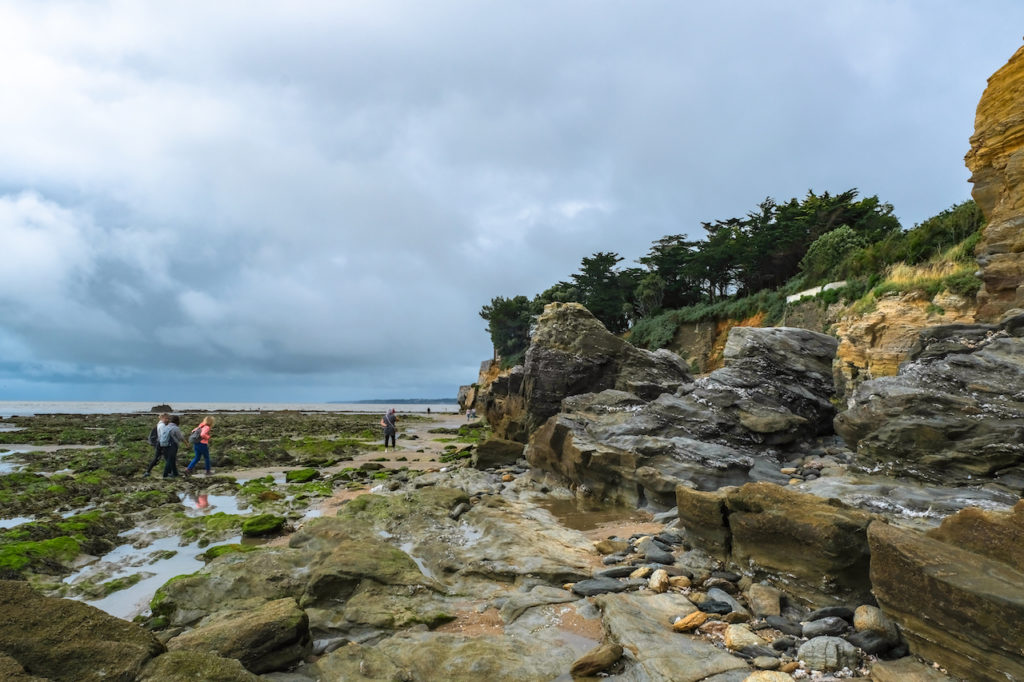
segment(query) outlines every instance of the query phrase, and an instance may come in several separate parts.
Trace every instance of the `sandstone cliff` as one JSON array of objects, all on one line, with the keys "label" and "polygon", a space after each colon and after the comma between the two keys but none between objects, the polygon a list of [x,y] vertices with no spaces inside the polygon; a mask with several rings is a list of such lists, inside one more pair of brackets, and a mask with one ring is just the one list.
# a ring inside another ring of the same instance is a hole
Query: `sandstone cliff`
[{"label": "sandstone cliff", "polygon": [[976,252],[984,285],[978,296],[979,302],[978,320],[995,321],[1007,310],[1024,306],[1024,189],[1024,62],[1024,46],[990,78],[977,108],[974,133],[965,162],[972,173],[973,197],[986,216],[988,223]]}]

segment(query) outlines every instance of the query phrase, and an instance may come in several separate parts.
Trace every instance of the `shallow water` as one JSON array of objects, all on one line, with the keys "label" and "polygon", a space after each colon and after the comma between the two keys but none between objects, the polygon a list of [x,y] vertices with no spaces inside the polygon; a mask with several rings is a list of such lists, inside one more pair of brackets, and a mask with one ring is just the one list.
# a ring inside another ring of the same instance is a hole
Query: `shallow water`
[{"label": "shallow water", "polygon": [[33,517],[13,517],[15,518],[0,519],[0,529],[8,529],[26,523],[33,521]]},{"label": "shallow water", "polygon": [[[392,406],[400,413],[426,413],[428,409],[433,413],[455,413],[459,411],[459,405],[450,403],[381,404],[377,403],[247,403],[243,402],[221,403],[199,402],[181,402],[172,404],[174,412],[248,412],[271,411],[331,412],[382,413]],[[28,416],[38,414],[106,414],[149,413],[156,402],[107,402],[71,401],[65,402],[43,401],[0,401],[0,416]]]},{"label": "shallow water", "polygon": [[[150,601],[158,588],[175,576],[193,573],[205,565],[200,555],[211,547],[227,544],[238,544],[242,538],[238,536],[200,549],[197,542],[179,546],[177,537],[160,538],[143,548],[136,548],[130,543],[123,544],[64,579],[65,583],[70,584],[101,571],[109,571],[109,575],[104,577],[104,582],[138,573],[149,574],[131,587],[115,592],[103,598],[91,601],[76,597],[114,616],[128,620],[148,610]],[[174,552],[173,556],[161,557],[162,553]]]},{"label": "shallow water", "polygon": [[425,577],[432,579],[436,579],[436,576],[423,560],[412,553],[414,546],[411,542],[400,544],[399,549],[408,555],[414,562]]},{"label": "shallow water", "polygon": [[594,530],[606,525],[621,523],[643,523],[651,520],[651,514],[642,510],[623,507],[610,507],[584,503],[572,498],[546,498],[537,501],[537,506],[548,511],[565,527],[580,531]]},{"label": "shallow water", "polygon": [[211,494],[203,492],[188,492],[179,494],[179,498],[186,509],[186,516],[200,516],[208,514],[221,512],[235,515],[247,513],[248,509],[244,509],[236,496],[230,495]]},{"label": "shallow water", "polygon": [[21,465],[7,458],[11,455],[16,454],[14,450],[7,450],[0,452],[0,475],[12,473],[19,469]]}]

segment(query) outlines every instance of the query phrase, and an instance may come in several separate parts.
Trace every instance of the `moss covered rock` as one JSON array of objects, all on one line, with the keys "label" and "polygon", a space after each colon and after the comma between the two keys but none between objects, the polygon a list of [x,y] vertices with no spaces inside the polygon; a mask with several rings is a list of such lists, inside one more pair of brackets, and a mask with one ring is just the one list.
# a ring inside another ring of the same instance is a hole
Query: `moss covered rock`
[{"label": "moss covered rock", "polygon": [[319,474],[317,470],[312,468],[307,468],[303,469],[293,470],[286,472],[285,479],[287,483],[304,483],[318,478]]},{"label": "moss covered rock", "polygon": [[271,514],[263,514],[247,519],[242,524],[242,535],[246,537],[261,537],[275,534],[281,531],[285,523],[285,519],[281,517]]}]

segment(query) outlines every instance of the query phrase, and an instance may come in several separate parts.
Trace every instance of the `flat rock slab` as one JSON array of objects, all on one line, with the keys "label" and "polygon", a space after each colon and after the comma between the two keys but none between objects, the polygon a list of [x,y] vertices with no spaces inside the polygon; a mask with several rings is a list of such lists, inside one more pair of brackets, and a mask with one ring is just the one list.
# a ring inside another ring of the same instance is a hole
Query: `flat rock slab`
[{"label": "flat rock slab", "polygon": [[625,654],[636,669],[635,679],[670,682],[698,682],[719,674],[748,669],[747,663],[742,659],[727,653],[707,642],[672,630],[671,625],[673,618],[694,612],[697,608],[683,595],[670,593],[654,595],[634,593],[600,595],[593,600],[604,612],[605,627],[608,634],[626,650]]}]

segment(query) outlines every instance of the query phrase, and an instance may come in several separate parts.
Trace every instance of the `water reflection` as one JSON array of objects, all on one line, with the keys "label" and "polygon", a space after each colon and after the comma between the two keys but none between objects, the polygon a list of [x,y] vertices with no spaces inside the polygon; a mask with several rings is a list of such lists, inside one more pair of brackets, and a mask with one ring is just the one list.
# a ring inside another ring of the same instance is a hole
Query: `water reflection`
[{"label": "water reflection", "polygon": [[653,516],[648,512],[641,510],[623,507],[612,507],[579,501],[574,498],[545,498],[538,501],[537,506],[548,511],[564,526],[571,529],[582,531],[594,530],[606,525],[620,523],[640,523],[649,522]]},{"label": "water reflection", "polygon": [[8,519],[0,519],[0,529],[7,529],[33,521],[32,517],[16,517]]},{"label": "water reflection", "polygon": [[239,514],[243,512],[237,497],[233,495],[222,495],[203,492],[187,492],[179,494],[179,498],[186,509],[187,516],[200,516],[212,513],[219,512],[230,514]]}]

